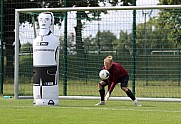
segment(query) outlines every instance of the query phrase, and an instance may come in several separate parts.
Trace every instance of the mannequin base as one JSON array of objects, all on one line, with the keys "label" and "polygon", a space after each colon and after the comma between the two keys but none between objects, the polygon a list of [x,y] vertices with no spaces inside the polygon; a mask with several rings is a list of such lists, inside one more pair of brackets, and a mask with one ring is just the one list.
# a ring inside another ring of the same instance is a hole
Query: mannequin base
[{"label": "mannequin base", "polygon": [[35,107],[36,106],[57,106],[59,101],[58,100],[44,99],[35,99],[33,103]]}]

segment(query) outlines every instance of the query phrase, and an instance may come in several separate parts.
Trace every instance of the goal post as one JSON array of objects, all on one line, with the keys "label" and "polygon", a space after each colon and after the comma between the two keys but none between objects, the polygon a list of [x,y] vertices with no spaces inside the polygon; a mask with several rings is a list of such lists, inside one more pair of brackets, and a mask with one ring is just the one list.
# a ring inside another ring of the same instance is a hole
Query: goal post
[{"label": "goal post", "polygon": [[[128,70],[131,77],[136,77],[136,84],[132,84],[136,87],[136,97],[141,100],[170,101],[181,101],[180,96],[180,92],[174,92],[180,90],[180,65],[178,64],[180,61],[180,53],[173,56],[167,55],[152,55],[150,51],[158,50],[162,47],[153,48],[161,44],[155,45],[157,41],[162,43],[161,45],[167,50],[180,50],[180,48],[172,45],[169,46],[170,42],[165,42],[169,45],[164,45],[164,40],[173,40],[176,36],[165,38],[167,33],[173,29],[167,29],[161,34],[160,39],[156,39],[156,33],[161,32],[161,30],[157,30],[158,22],[146,20],[143,20],[146,18],[155,19],[159,16],[158,11],[163,10],[170,10],[177,13],[181,12],[181,5],[157,5],[153,6],[125,6],[103,7],[82,7],[60,8],[43,8],[21,9],[15,9],[15,46],[14,79],[14,99],[20,99],[33,98],[31,90],[33,74],[30,74],[33,65],[28,65],[29,67],[25,67],[26,63],[31,63],[32,55],[31,51],[23,56],[20,55],[20,39],[28,42],[22,42],[24,43],[31,42],[34,37],[29,38],[29,35],[36,30],[34,25],[33,30],[28,28],[29,24],[27,22],[27,29],[26,27],[20,30],[20,14],[28,14],[39,13],[45,11],[56,12],[68,12],[70,16],[67,17],[68,22],[68,34],[64,35],[64,28],[56,26],[55,32],[59,32],[56,34],[60,39],[66,38],[68,43],[66,47],[68,55],[64,58],[63,52],[60,52],[60,60],[65,58],[69,60],[68,67],[65,67],[60,63],[60,78],[65,78],[64,76],[63,68],[67,68],[68,93],[67,97],[60,93],[59,99],[98,99],[99,97],[96,85],[99,80],[98,73],[99,67],[101,67],[103,58],[110,53],[105,51],[117,51],[111,53],[113,55],[115,61],[121,62]],[[82,35],[76,36],[78,34],[75,29],[78,22],[74,21],[78,18],[75,13],[79,11],[106,11],[109,13],[100,15],[100,20],[85,21],[85,19],[81,19],[83,26],[81,31]],[[138,29],[136,31],[138,36],[136,40],[140,43],[135,54],[137,66],[136,75],[132,75],[132,64],[131,60],[132,54],[132,42],[131,38],[132,32],[132,11],[137,10],[136,18]],[[129,100],[120,90],[120,87],[116,87],[111,100]],[[146,15],[146,13],[144,18],[143,10],[155,10],[153,16]],[[79,40],[84,43],[84,49],[77,51],[78,44],[76,45]],[[168,65],[168,61],[172,63],[168,69],[160,65],[164,63]],[[107,34],[113,39],[106,40],[105,34]],[[20,31],[27,34],[20,37]],[[60,80],[60,88],[64,85]],[[78,54],[76,53],[83,51],[83,54]],[[130,82],[128,87],[133,87]],[[180,27],[178,25],[177,30],[180,31]],[[162,89],[156,95],[158,89]],[[63,88],[59,91],[62,92]],[[97,54],[93,53],[97,52]]]}]

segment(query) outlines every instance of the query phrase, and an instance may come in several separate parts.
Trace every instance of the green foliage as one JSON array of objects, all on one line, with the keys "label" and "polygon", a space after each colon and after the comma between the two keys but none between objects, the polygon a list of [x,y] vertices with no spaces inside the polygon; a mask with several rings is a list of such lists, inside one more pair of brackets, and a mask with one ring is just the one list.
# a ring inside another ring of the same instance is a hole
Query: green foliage
[{"label": "green foliage", "polygon": [[[109,0],[108,3],[110,3],[111,5],[116,6],[117,5],[129,6],[129,5],[133,5],[133,0],[121,0],[119,1],[119,0]],[[107,1],[106,2],[107,2]]]},{"label": "green foliage", "polygon": [[[180,48],[181,48],[181,34],[180,36],[181,32],[181,9],[174,10],[170,9],[172,10],[161,10],[161,12],[159,12],[159,15],[157,19],[158,27],[159,30],[164,29],[166,30],[165,34],[166,32],[166,38],[169,42],[173,42],[175,47]],[[181,1],[179,0],[159,0],[159,4],[162,5],[180,5],[181,3]]]},{"label": "green foliage", "polygon": [[131,43],[131,39],[129,34],[128,33],[121,30],[119,34],[119,38],[113,41],[113,49],[115,50],[120,54],[121,53],[122,54],[123,52],[123,55],[129,55],[131,52],[132,48]]},{"label": "green foliage", "polygon": [[177,47],[181,45],[180,38],[181,40],[180,32],[181,34],[180,23],[180,19],[181,15],[179,11],[180,10],[171,11],[173,10],[166,10],[161,12],[160,12],[158,17],[157,20],[157,29],[165,29],[163,33],[167,34],[166,35],[166,40],[170,41],[168,42],[173,42],[175,47]]},{"label": "green foliage", "polygon": [[181,1],[179,0],[159,0],[159,5],[180,5],[181,3]]},{"label": "green foliage", "polygon": [[98,31],[98,33],[96,35],[95,40],[98,45],[99,48],[97,49],[102,50],[113,51],[113,41],[117,40],[116,36],[111,32],[109,31],[104,31],[102,32]]},{"label": "green foliage", "polygon": [[32,52],[33,47],[32,49],[32,44],[28,42],[29,43],[22,44],[21,46],[20,53],[27,53],[31,54],[33,51]]},{"label": "green foliage", "polygon": [[84,42],[84,46],[87,52],[88,51],[96,51],[97,49],[97,44],[95,38],[96,37],[94,37],[91,35],[87,37],[83,40]]},{"label": "green foliage", "polygon": [[88,51],[91,50],[99,51],[97,50],[104,51],[111,51],[115,50],[113,48],[113,42],[117,40],[116,36],[111,32],[109,31],[102,31],[104,32],[98,31],[95,37],[89,36],[88,37],[84,39],[84,43],[85,47]]}]

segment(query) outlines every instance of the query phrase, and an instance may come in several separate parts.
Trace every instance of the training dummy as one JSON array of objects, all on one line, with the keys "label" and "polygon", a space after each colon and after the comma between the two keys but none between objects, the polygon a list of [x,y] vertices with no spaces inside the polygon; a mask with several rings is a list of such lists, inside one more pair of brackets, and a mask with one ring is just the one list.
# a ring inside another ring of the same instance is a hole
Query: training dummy
[{"label": "training dummy", "polygon": [[53,13],[49,12],[43,12],[39,14],[38,19],[40,30],[39,29],[39,34],[33,41],[33,66],[34,82],[33,89],[34,105],[40,106],[53,105],[58,105],[58,98],[59,94],[58,81],[59,81],[58,77],[59,71],[58,73],[59,55],[59,39],[53,34],[54,30],[53,25],[54,27],[54,18]]}]

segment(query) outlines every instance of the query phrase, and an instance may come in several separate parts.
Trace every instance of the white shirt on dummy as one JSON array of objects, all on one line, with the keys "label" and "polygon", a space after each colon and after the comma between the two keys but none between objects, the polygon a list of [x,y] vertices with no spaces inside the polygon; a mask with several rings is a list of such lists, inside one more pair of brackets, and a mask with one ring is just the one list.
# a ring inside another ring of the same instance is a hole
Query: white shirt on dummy
[{"label": "white shirt on dummy", "polygon": [[59,44],[59,40],[54,34],[50,33],[50,35],[42,36],[38,36],[35,40],[34,38],[33,45],[33,66],[42,67],[46,66],[50,66],[57,65],[58,64],[58,60]]},{"label": "white shirt on dummy", "polygon": [[53,13],[48,12],[46,13],[40,13],[38,19],[40,28],[39,35],[33,41],[33,66],[40,67],[49,66],[53,66],[58,64],[58,60],[59,46],[60,43],[58,38],[53,34],[53,24],[54,20]]}]

